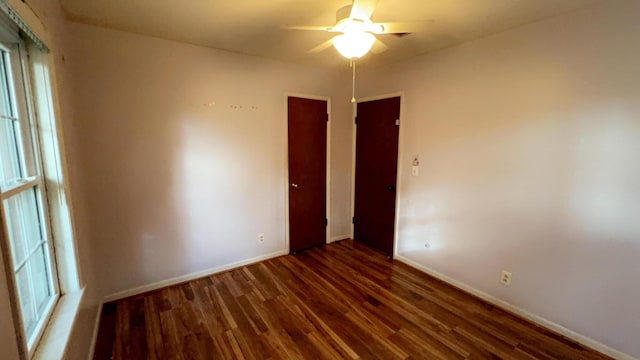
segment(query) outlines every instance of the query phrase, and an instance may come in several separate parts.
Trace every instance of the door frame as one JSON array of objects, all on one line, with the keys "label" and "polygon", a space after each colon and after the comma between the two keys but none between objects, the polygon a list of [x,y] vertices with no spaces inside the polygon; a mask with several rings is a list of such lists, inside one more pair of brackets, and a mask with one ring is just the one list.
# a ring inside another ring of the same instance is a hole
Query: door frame
[{"label": "door frame", "polygon": [[325,239],[325,244],[330,243],[331,224],[330,213],[330,194],[331,162],[331,125],[332,121],[331,102],[331,98],[327,96],[286,92],[284,95],[284,107],[285,111],[284,132],[284,180],[285,212],[284,216],[285,222],[285,248],[290,253],[290,236],[289,207],[289,165],[288,142],[288,97],[294,97],[315,100],[327,101],[327,112],[328,116],[326,137],[327,141],[326,148],[326,168],[325,191],[326,210],[325,217],[327,220]]},{"label": "door frame", "polygon": [[[402,188],[402,171],[403,155],[402,146],[404,137],[403,132],[404,96],[404,91],[390,93],[367,97],[359,98],[352,108],[352,130],[352,150],[351,183],[351,215],[352,219],[355,215],[355,190],[356,162],[357,125],[355,121],[357,114],[357,104],[365,102],[400,97],[400,110],[399,115],[400,125],[398,137],[398,153],[396,173],[396,192],[394,220],[393,257],[397,256],[398,233],[399,223],[400,195]],[[354,239],[354,225],[352,220],[350,229],[350,237]]]}]

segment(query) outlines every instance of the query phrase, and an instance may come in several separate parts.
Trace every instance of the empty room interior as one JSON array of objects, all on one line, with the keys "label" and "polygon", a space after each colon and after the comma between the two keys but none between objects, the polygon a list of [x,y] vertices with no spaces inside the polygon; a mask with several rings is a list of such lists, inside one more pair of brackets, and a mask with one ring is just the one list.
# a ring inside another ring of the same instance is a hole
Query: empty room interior
[{"label": "empty room interior", "polygon": [[640,0],[298,0],[260,1],[184,0],[0,0],[0,358],[4,360],[205,359],[640,359]]}]

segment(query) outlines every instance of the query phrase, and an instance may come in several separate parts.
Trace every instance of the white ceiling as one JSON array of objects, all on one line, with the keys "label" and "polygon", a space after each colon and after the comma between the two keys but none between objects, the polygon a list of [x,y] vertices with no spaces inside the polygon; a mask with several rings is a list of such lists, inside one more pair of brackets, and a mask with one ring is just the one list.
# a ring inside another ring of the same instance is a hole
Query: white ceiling
[{"label": "white ceiling", "polygon": [[[309,54],[306,52],[334,35],[322,32],[281,30],[280,25],[335,25],[335,11],[342,6],[351,4],[349,0],[71,0],[60,0],[69,19],[79,22],[268,58],[303,64],[333,66],[347,63],[332,47],[318,54]],[[581,8],[593,3],[598,0],[380,0],[373,17],[373,21],[430,21],[429,25],[425,31],[400,38],[389,35],[378,36],[390,49],[380,54],[368,54],[363,62],[374,65],[398,61],[439,49],[444,48]]]}]

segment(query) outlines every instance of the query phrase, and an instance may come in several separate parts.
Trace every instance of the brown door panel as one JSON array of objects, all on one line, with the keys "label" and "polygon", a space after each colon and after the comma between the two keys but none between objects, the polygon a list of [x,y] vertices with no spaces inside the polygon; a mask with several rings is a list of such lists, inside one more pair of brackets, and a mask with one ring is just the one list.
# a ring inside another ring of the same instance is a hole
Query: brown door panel
[{"label": "brown door panel", "polygon": [[317,100],[288,97],[288,142],[289,176],[289,220],[290,252],[294,252],[314,246],[326,243],[326,184],[327,102],[323,100]]},{"label": "brown door panel", "polygon": [[393,255],[393,240],[394,234],[398,146],[399,127],[397,123],[400,111],[400,97],[358,103],[357,111],[356,164],[355,186],[354,223],[354,240],[364,243],[389,255]]}]

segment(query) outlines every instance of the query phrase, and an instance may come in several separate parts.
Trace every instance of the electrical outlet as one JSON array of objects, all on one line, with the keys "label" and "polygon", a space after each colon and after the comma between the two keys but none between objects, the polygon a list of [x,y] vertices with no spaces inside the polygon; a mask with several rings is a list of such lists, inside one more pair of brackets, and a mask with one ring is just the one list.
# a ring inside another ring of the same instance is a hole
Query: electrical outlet
[{"label": "electrical outlet", "polygon": [[265,235],[263,234],[259,234],[258,237],[258,242],[260,243],[264,243],[265,239]]},{"label": "electrical outlet", "polygon": [[503,270],[501,274],[500,282],[504,285],[506,286],[510,286],[512,275],[512,273],[505,270]]}]

